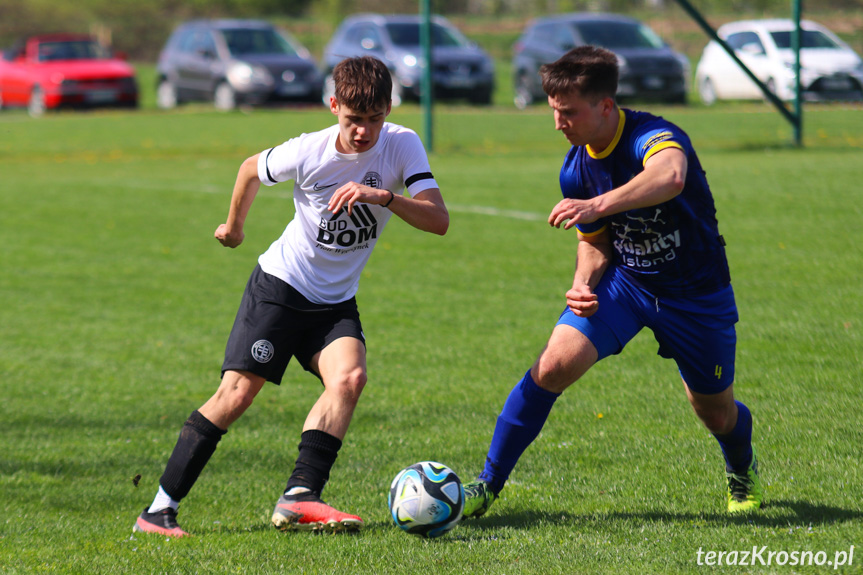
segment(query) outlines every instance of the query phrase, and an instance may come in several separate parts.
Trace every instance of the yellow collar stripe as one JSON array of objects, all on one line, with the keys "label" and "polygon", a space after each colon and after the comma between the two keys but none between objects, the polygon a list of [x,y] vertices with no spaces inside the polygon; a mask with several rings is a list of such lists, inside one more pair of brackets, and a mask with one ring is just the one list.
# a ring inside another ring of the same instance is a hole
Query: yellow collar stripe
[{"label": "yellow collar stripe", "polygon": [[599,152],[592,149],[590,145],[585,146],[589,156],[595,159],[603,159],[609,156],[613,152],[621,137],[625,122],[625,115],[623,110],[619,108],[619,123],[614,137],[611,143],[606,149]]}]

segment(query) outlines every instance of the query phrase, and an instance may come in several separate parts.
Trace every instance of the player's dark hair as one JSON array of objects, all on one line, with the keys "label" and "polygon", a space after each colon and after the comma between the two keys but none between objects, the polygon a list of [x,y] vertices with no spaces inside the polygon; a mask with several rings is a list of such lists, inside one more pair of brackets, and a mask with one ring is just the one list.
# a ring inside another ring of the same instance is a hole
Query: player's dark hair
[{"label": "player's dark hair", "polygon": [[614,53],[606,49],[594,46],[580,46],[570,50],[555,62],[543,65],[540,69],[543,90],[550,96],[555,97],[572,93],[576,93],[582,97],[597,100],[607,97],[614,98],[617,90],[619,70],[618,60]]},{"label": "player's dark hair", "polygon": [[335,85],[335,98],[341,104],[357,112],[364,113],[387,105],[391,102],[392,88],[392,77],[386,65],[379,59],[369,56],[344,59],[333,69],[333,78]]}]

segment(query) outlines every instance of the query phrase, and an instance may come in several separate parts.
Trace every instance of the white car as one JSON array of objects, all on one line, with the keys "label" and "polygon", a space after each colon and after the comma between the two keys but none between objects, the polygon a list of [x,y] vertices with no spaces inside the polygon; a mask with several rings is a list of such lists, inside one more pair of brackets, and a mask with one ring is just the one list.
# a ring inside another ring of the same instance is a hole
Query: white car
[{"label": "white car", "polygon": [[[814,22],[805,20],[801,24],[801,86],[805,100],[863,100],[863,61],[858,54],[828,29]],[[735,51],[738,58],[768,87],[782,100],[792,100],[795,95],[794,53],[791,47],[794,24],[789,18],[732,22],[721,26],[716,33]],[[764,97],[759,88],[717,42],[709,41],[697,66],[695,79],[700,98],[708,106],[719,99],[759,99]]]}]

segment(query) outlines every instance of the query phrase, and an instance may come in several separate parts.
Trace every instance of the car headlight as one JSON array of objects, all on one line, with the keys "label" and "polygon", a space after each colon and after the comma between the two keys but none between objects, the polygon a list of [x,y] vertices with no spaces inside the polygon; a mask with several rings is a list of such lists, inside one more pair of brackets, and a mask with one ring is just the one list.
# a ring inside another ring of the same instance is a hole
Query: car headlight
[{"label": "car headlight", "polygon": [[227,75],[229,82],[235,87],[240,89],[247,88],[253,85],[260,85],[271,86],[273,83],[272,75],[264,68],[260,66],[253,66],[243,62],[235,62],[228,67]]}]

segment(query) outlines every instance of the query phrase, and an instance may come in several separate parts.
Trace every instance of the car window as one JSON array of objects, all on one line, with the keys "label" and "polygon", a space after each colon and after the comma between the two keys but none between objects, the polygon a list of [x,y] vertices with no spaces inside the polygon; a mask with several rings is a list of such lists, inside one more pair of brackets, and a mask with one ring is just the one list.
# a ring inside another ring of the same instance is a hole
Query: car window
[{"label": "car window", "polygon": [[355,28],[354,30],[353,43],[362,46],[363,49],[370,50],[380,48],[382,43],[378,29],[372,25],[363,25]]},{"label": "car window", "polygon": [[726,40],[726,42],[734,51],[741,50],[748,46],[747,51],[764,54],[765,52],[763,45],[758,35],[755,32],[747,31],[730,34]]},{"label": "car window", "polygon": [[664,42],[648,27],[638,23],[620,22],[592,22],[572,24],[581,37],[585,44],[598,45],[612,50],[616,49],[637,48],[664,48]]},{"label": "car window", "polygon": [[551,41],[555,47],[561,50],[567,51],[576,46],[575,45],[571,27],[566,26],[554,26],[553,29],[549,30]]},{"label": "car window", "polygon": [[[388,23],[386,28],[394,45],[401,47],[410,47],[420,45],[420,30],[419,23]],[[464,45],[465,41],[454,32],[438,24],[432,23],[431,28],[432,46],[451,47]]]},{"label": "car window", "polygon": [[197,29],[190,29],[183,32],[177,43],[177,49],[182,52],[187,53],[192,53],[196,44],[196,38],[200,31]]},{"label": "car window", "polygon": [[215,43],[209,31],[205,30],[196,30],[190,41],[191,52],[199,54],[208,54],[214,56],[216,55],[216,48]]},{"label": "car window", "polygon": [[[801,30],[801,48],[824,49],[832,49],[841,48],[832,39],[822,32],[814,30]],[[770,33],[778,49],[790,49],[792,44],[792,31],[779,31]]]},{"label": "car window", "polygon": [[79,41],[69,41],[43,42],[39,44],[38,51],[38,61],[44,61],[67,60],[92,59],[103,58],[107,56],[105,51],[96,41],[81,40]]},{"label": "car window", "polygon": [[230,53],[235,56],[267,54],[273,54],[297,56],[297,51],[283,36],[273,29],[223,29],[222,34]]},{"label": "car window", "polygon": [[555,26],[550,24],[541,24],[538,25],[530,31],[530,36],[531,40],[536,41],[543,43],[554,34]]}]

